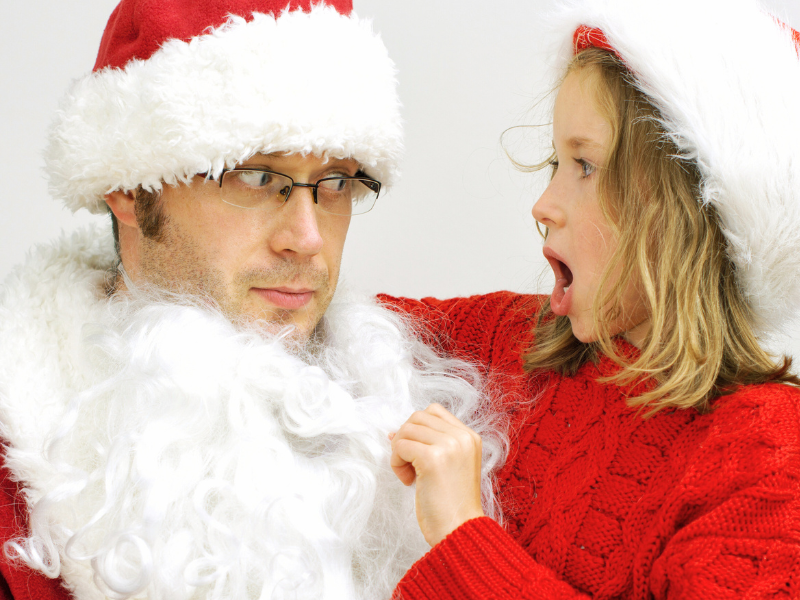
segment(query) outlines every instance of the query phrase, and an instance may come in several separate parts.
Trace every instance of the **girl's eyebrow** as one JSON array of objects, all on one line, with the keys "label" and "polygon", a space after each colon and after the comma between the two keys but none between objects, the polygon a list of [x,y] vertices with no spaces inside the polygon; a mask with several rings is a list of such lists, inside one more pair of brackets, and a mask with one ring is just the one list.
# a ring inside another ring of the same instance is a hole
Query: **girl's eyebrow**
[{"label": "girl's eyebrow", "polygon": [[[579,136],[568,138],[566,145],[571,148],[576,149],[583,147],[586,147],[594,149],[602,149],[602,144],[591,138]],[[554,152],[556,149],[554,139],[551,143]]]},{"label": "girl's eyebrow", "polygon": [[571,138],[567,140],[567,145],[572,148],[590,147],[591,148],[601,148],[602,144],[591,138],[577,136]]}]

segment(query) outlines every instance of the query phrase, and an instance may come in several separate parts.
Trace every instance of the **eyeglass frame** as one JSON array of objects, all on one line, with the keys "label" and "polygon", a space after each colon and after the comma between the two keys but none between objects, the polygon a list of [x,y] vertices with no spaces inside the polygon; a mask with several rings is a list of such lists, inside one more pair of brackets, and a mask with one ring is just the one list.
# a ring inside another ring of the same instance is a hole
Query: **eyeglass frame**
[{"label": "eyeglass frame", "polygon": [[[291,183],[290,187],[281,205],[282,206],[288,202],[294,187],[303,187],[312,189],[312,197],[315,205],[319,206],[317,195],[319,184],[324,181],[346,179],[367,182],[377,185],[377,190],[366,184],[368,188],[376,194],[375,201],[378,199],[382,188],[382,183],[375,179],[366,175],[363,171],[359,170],[352,176],[345,176],[325,177],[320,179],[315,183],[297,183],[291,176],[260,166],[242,166],[244,167],[223,168],[217,178],[212,178],[209,172],[197,174],[207,180],[219,182],[219,188],[222,189],[224,175],[229,172],[244,171],[254,171],[276,175],[287,178]],[[243,207],[221,200],[227,204],[247,210],[252,210],[258,207]],[[335,213],[329,213],[323,209],[319,209],[327,214],[331,214],[339,216],[348,216]],[[358,214],[365,214],[370,211],[366,211]],[[375,206],[373,205],[370,210]]]}]

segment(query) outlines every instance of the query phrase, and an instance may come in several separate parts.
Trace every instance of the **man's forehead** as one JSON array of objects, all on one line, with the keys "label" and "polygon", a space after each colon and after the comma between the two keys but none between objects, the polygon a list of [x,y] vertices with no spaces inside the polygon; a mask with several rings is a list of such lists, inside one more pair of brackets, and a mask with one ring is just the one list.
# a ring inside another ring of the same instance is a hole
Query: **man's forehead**
[{"label": "man's forehead", "polygon": [[333,164],[340,164],[344,163],[358,165],[358,161],[350,157],[341,157],[331,156],[327,153],[319,154],[306,154],[294,152],[278,152],[261,153],[261,152],[255,154],[249,159],[241,162],[244,164],[255,162],[266,161],[276,163],[300,163],[326,165]]}]

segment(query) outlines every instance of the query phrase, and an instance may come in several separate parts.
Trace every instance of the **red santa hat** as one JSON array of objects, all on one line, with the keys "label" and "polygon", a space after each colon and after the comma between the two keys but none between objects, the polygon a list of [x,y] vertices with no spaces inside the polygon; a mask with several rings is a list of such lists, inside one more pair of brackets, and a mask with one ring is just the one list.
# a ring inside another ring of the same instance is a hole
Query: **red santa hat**
[{"label": "red santa hat", "polygon": [[374,33],[369,22],[356,18],[349,0],[240,0],[122,0],[110,17],[93,71],[74,83],[62,103],[50,135],[46,161],[52,192],[73,210],[84,207],[93,212],[104,212],[103,195],[115,190],[160,189],[163,183],[174,184],[205,172],[215,175],[257,153],[288,152],[353,158],[363,165],[365,172],[389,186],[395,180],[402,151],[402,132],[394,66],[379,36]]},{"label": "red santa hat", "polygon": [[570,0],[552,15],[548,25],[557,45],[557,67],[560,73],[574,54],[589,46],[612,50],[628,66],[636,82],[661,113],[663,126],[683,156],[695,161],[702,176],[701,201],[717,208],[738,279],[755,313],[755,328],[762,334],[782,333],[787,323],[797,317],[800,306],[800,109],[800,35],[771,16],[754,0],[670,0]]}]

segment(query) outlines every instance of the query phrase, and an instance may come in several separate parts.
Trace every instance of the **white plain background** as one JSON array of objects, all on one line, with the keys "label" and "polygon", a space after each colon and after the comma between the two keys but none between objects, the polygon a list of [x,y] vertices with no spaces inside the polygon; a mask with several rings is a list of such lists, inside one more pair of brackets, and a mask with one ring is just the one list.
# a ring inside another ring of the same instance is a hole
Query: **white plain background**
[{"label": "white plain background", "polygon": [[[406,156],[403,180],[367,215],[353,218],[345,252],[343,274],[351,287],[417,297],[466,295],[502,289],[549,293],[552,283],[530,213],[538,184],[535,176],[515,172],[499,145],[500,133],[510,126],[530,122],[529,109],[548,88],[536,29],[549,3],[545,0],[502,0],[492,3],[473,0],[354,0],[357,15],[373,19],[397,65],[406,131]],[[69,82],[92,68],[105,23],[118,0],[45,0],[34,4],[0,0],[4,17],[0,25],[0,194],[0,281],[22,259],[30,245],[52,239],[62,230],[71,230],[95,218],[83,211],[74,216],[49,197],[43,173],[42,151],[49,122]],[[766,7],[793,27],[800,30],[800,0],[767,0]],[[800,334],[790,346],[800,358]]]}]

